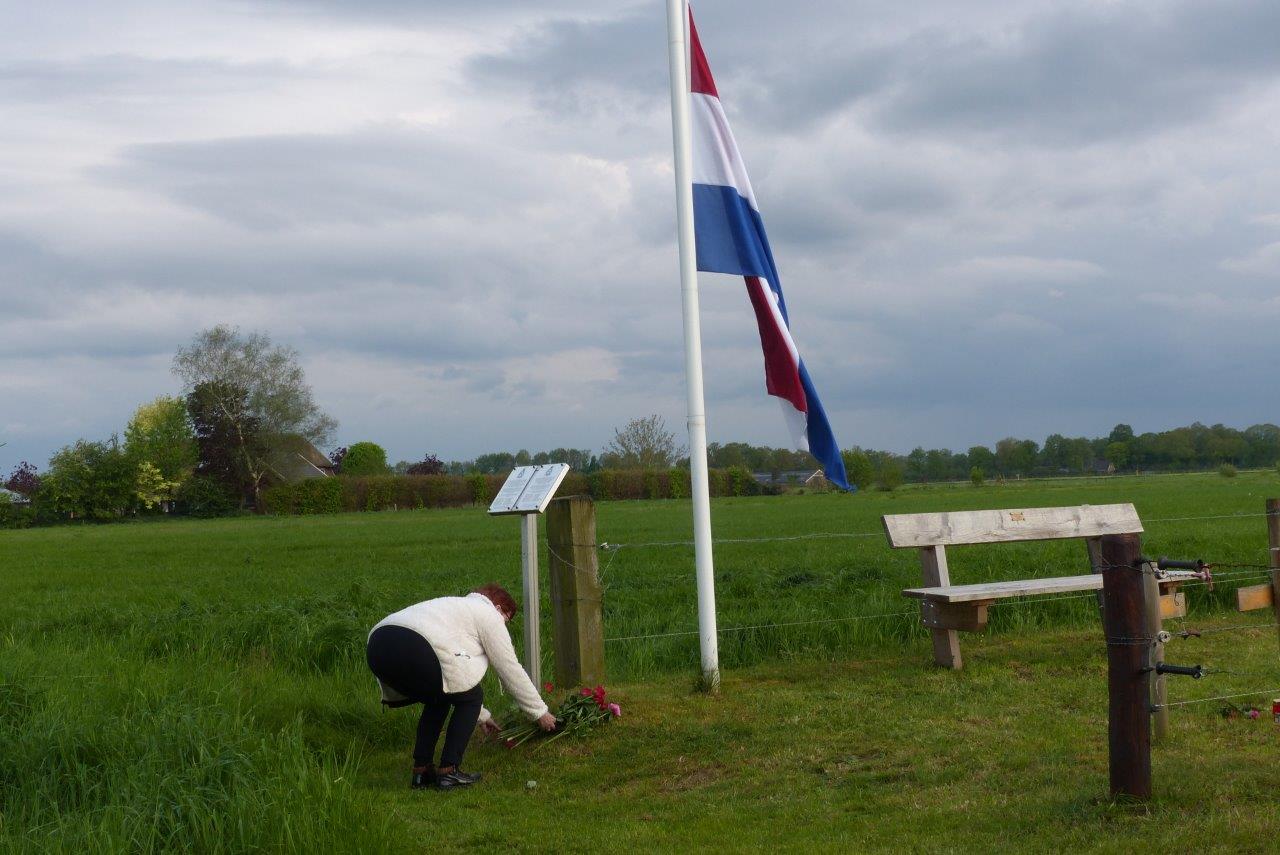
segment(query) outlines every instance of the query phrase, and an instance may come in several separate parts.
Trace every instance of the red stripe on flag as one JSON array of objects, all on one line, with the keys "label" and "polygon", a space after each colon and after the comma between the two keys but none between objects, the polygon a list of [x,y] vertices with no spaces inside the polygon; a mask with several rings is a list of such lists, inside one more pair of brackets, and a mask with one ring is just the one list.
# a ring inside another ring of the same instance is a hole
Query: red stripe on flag
[{"label": "red stripe on flag", "polygon": [[751,302],[756,316],[764,357],[767,390],[770,395],[785,399],[800,412],[808,412],[807,402],[796,364],[764,290],[766,286],[759,277],[744,277]]},{"label": "red stripe on flag", "polygon": [[691,92],[718,97],[718,93],[705,55],[702,48],[693,19],[692,10],[690,10],[689,17],[690,50],[691,66]]}]

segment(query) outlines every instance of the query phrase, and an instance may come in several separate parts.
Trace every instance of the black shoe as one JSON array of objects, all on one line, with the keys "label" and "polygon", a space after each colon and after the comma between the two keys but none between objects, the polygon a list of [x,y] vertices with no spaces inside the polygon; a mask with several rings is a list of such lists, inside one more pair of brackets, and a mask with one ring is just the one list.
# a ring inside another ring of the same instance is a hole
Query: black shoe
[{"label": "black shoe", "polygon": [[436,786],[440,789],[444,790],[461,787],[469,786],[481,780],[481,775],[468,773],[455,769],[454,771],[437,775],[436,780]]},{"label": "black shoe", "polygon": [[412,790],[431,788],[436,785],[438,775],[434,766],[430,766],[424,771],[416,771],[412,772],[410,786]]}]

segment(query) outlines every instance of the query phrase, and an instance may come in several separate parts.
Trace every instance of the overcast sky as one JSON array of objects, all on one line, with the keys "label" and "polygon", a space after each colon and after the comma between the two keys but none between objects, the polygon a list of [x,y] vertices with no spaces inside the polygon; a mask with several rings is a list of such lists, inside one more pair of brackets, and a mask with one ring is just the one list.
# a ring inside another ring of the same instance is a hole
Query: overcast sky
[{"label": "overcast sky", "polygon": [[[175,349],[217,322],[261,330],[298,349],[319,403],[340,421],[338,442],[380,441],[394,458],[464,458],[499,448],[601,447],[627,418],[658,412],[682,436],[685,412],[663,3],[391,0],[4,2],[0,40],[0,443],[0,475],[24,458],[41,465],[64,443],[120,432],[138,403],[181,390],[168,369]],[[850,0],[704,0],[695,6],[705,47],[762,207],[800,346],[842,446],[963,448],[1009,435],[1104,434],[1119,420],[1146,431],[1202,420],[1239,426],[1275,420],[1280,320],[1280,5],[1271,0],[873,3]],[[776,403],[765,395],[759,343],[741,279],[704,273],[701,282],[710,439],[784,445],[788,436]]]}]

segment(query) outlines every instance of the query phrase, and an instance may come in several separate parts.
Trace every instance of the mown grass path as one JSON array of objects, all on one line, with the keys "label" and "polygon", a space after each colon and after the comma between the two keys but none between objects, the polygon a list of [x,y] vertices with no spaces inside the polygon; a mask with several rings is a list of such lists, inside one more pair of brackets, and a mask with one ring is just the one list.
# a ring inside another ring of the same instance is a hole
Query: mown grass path
[{"label": "mown grass path", "polygon": [[[1277,837],[1280,725],[1220,719],[1215,703],[1175,711],[1173,739],[1156,753],[1156,803],[1148,808],[1117,807],[1105,800],[1105,672],[1094,607],[1088,598],[995,608],[988,638],[965,637],[967,669],[959,675],[931,670],[923,634],[912,617],[845,619],[911,610],[897,591],[919,582],[915,555],[889,551],[879,533],[880,513],[1134,501],[1147,523],[1146,552],[1229,562],[1265,562],[1264,497],[1280,493],[1275,474],[1247,473],[1235,479],[1189,476],[1038,482],[980,489],[948,486],[879,494],[718,499],[713,508],[716,537],[752,541],[720,544],[716,554],[725,687],[718,699],[692,692],[697,640],[686,636],[608,642],[609,673],[627,713],[618,724],[584,742],[560,741],[539,752],[478,745],[468,759],[489,778],[472,793],[408,793],[405,768],[413,715],[381,712],[363,661],[363,636],[379,617],[410,602],[496,580],[518,589],[518,528],[511,519],[489,519],[478,509],[278,519],[257,518],[0,532],[0,851],[425,851],[448,839],[477,848],[577,851],[610,846],[803,849],[839,842],[859,849],[950,851],[1160,848],[1270,852]],[[642,545],[688,539],[690,509],[680,501],[600,504],[599,537],[625,548],[601,552],[609,638],[681,632],[695,627],[691,547]],[[1280,686],[1275,630],[1220,633],[1170,646],[1169,661],[1197,661],[1242,673],[1173,683],[1174,699]],[[954,549],[950,563],[957,582],[1084,572],[1084,547],[1063,542]],[[1190,624],[1223,626],[1261,620],[1228,613],[1233,580],[1214,593],[1192,588]],[[812,533],[842,537],[761,541]]]}]

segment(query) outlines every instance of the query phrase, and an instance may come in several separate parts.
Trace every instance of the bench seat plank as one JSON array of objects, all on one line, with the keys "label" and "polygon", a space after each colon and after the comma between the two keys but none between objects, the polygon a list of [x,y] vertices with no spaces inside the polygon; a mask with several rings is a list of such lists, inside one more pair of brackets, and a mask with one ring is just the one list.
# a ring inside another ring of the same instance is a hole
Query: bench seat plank
[{"label": "bench seat plank", "polygon": [[[904,596],[946,603],[962,603],[986,601],[1032,595],[1099,590],[1103,588],[1103,577],[1100,573],[1088,575],[979,583],[966,585],[926,587],[902,590]],[[1181,584],[1199,578],[1192,572],[1168,571],[1166,578],[1159,580],[1161,592],[1166,594],[1177,591]]]},{"label": "bench seat plank", "polygon": [[1045,594],[1100,590],[1103,586],[1103,574],[1088,574],[1079,576],[1044,578],[910,589],[902,590],[904,596],[950,603],[975,602]]}]

